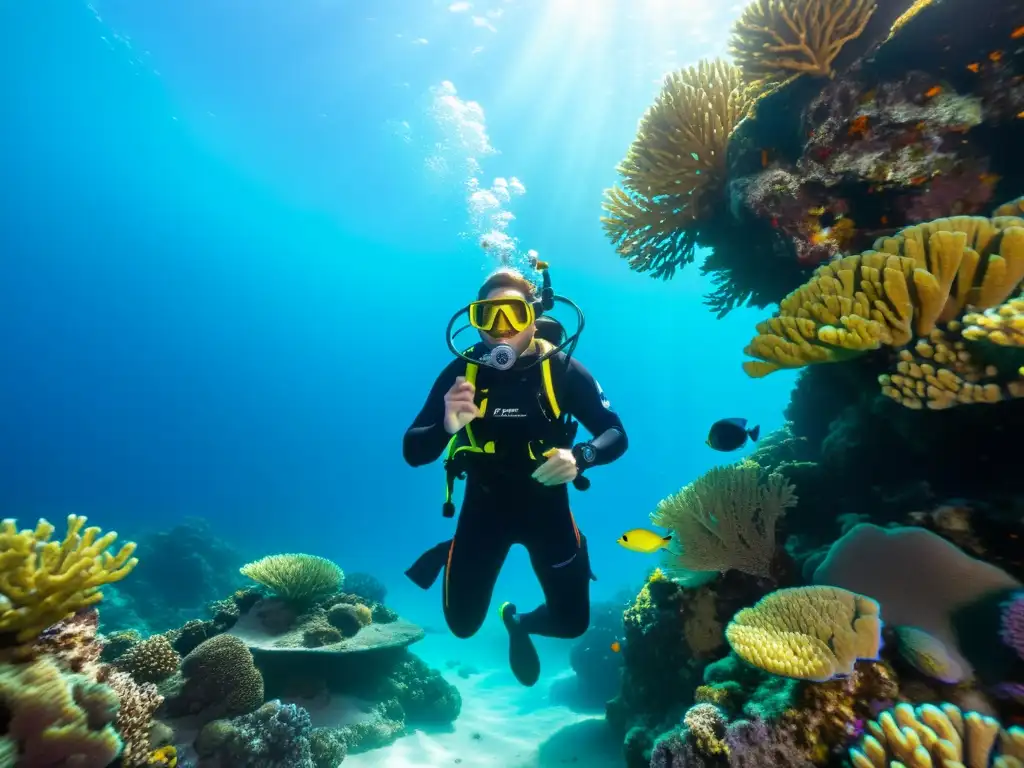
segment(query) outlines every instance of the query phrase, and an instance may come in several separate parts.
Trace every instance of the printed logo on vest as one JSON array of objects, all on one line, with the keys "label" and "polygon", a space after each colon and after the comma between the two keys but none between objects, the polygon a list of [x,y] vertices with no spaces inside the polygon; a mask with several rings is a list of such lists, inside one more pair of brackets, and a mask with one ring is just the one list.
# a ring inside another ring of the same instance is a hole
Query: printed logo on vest
[{"label": "printed logo on vest", "polygon": [[527,416],[527,414],[523,412],[518,408],[505,408],[495,407],[492,414],[496,418],[523,418]]},{"label": "printed logo on vest", "polygon": [[601,404],[606,409],[610,409],[611,405],[609,400],[606,395],[603,389],[599,383],[595,381]]}]

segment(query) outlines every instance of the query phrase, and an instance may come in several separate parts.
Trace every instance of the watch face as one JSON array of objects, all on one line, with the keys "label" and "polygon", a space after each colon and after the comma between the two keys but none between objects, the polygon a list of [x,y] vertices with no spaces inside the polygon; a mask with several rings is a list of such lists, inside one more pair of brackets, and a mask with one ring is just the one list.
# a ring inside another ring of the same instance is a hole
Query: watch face
[{"label": "watch face", "polygon": [[582,457],[586,463],[590,463],[594,460],[595,456],[595,452],[592,446],[588,445],[583,445],[581,451]]}]

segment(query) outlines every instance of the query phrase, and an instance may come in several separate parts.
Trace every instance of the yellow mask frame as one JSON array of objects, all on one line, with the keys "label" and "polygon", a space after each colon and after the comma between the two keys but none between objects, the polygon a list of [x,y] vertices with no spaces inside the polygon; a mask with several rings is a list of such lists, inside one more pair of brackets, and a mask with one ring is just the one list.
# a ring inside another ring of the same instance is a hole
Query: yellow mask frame
[{"label": "yellow mask frame", "polygon": [[510,296],[471,302],[467,308],[470,324],[474,328],[496,338],[503,338],[513,336],[527,329],[535,322],[536,313],[532,304],[521,297]]}]

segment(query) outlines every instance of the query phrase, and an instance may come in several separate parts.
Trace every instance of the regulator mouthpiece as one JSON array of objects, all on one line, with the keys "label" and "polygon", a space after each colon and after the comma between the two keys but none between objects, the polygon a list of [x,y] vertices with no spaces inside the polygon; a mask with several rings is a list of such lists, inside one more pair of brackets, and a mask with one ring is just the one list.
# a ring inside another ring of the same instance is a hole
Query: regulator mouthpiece
[{"label": "regulator mouthpiece", "polygon": [[514,348],[507,344],[499,344],[494,347],[482,358],[481,362],[495,369],[504,371],[509,369],[514,366],[517,360],[518,356]]}]

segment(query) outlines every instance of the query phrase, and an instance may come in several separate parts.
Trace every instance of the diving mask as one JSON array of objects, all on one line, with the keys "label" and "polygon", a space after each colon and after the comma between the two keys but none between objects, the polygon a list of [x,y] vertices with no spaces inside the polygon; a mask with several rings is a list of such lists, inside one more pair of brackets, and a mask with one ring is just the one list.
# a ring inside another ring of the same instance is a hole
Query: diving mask
[{"label": "diving mask", "polygon": [[532,305],[523,298],[513,296],[475,301],[468,305],[467,310],[471,326],[494,338],[505,339],[510,338],[525,330],[533,324],[536,314]]}]

